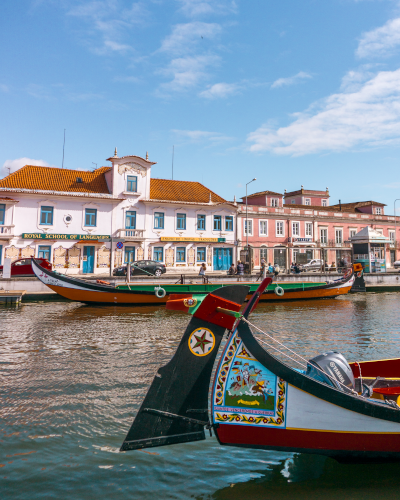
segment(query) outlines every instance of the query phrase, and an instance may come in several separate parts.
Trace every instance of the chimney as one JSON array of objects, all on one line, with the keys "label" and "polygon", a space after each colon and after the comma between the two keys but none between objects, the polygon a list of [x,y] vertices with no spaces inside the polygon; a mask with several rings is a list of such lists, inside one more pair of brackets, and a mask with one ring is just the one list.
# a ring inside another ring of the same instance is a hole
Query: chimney
[{"label": "chimney", "polygon": [[339,198],[339,208],[341,212],[342,210],[341,201]]}]

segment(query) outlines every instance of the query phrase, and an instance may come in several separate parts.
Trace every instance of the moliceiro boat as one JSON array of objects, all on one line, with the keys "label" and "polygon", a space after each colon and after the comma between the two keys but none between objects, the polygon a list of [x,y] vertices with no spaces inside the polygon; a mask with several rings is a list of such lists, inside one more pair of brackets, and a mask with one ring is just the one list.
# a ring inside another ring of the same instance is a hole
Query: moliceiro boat
[{"label": "moliceiro boat", "polygon": [[[173,283],[167,283],[161,280],[118,284],[114,285],[102,280],[95,282],[71,277],[42,268],[36,259],[32,259],[32,268],[37,278],[52,290],[67,299],[89,303],[130,304],[136,305],[145,304],[165,304],[172,294],[185,295],[189,298],[210,293],[221,287],[232,286],[236,281],[229,280],[204,283],[202,279],[194,279],[190,282],[185,284]],[[353,269],[349,269],[343,277],[335,281],[318,283],[312,282],[270,282],[261,296],[261,300],[291,300],[325,298],[329,298],[348,293],[353,285],[355,278]],[[246,284],[249,291],[247,299],[256,291],[259,283],[250,282]]]},{"label": "moliceiro boat", "polygon": [[[248,293],[248,286],[241,284],[215,290],[202,300],[176,298],[166,305],[170,309],[186,309],[193,316],[171,361],[159,369],[121,447],[122,451],[139,449],[205,439],[205,429],[213,430],[221,445],[326,455],[342,462],[373,462],[400,461],[400,408],[397,403],[400,396],[400,359],[395,359],[349,363],[339,352],[331,351],[307,360],[252,324],[248,318],[271,280],[265,279],[253,296],[242,314],[240,309]],[[210,379],[221,341],[227,329],[229,333],[227,342],[218,362],[211,391],[211,409],[208,408]]]}]

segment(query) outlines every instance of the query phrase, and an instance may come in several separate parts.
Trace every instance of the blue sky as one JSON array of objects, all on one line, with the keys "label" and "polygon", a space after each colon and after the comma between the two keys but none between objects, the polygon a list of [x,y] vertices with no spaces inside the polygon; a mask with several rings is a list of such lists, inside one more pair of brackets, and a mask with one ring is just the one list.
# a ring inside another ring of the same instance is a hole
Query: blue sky
[{"label": "blue sky", "polygon": [[394,0],[168,0],[129,1],[125,0],[20,0],[2,4],[0,99],[1,110],[0,177],[26,163],[61,166],[64,127],[66,131],[65,168],[84,169],[105,165],[117,146],[119,155],[146,155],[158,164],[153,167],[153,177],[171,178],[172,145],[175,147],[174,179],[200,181],[227,199],[244,196],[246,182],[258,178],[249,187],[249,193],[268,189],[280,192],[299,189],[301,185],[309,189],[330,189],[331,203],[374,199],[388,204],[387,213],[393,213],[393,200],[400,197],[400,3]]}]

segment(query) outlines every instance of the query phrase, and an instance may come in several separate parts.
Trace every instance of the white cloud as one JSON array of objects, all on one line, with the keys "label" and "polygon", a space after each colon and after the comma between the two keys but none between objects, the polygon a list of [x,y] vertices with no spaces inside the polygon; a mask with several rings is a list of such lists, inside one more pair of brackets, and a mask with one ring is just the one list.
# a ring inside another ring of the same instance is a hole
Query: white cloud
[{"label": "white cloud", "polygon": [[160,71],[163,74],[168,75],[172,75],[172,79],[170,82],[164,83],[160,86],[161,94],[165,91],[170,92],[184,91],[194,87],[202,80],[207,77],[206,68],[216,64],[219,62],[219,57],[212,55],[206,55],[202,56],[196,56],[172,59],[168,67]]},{"label": "white cloud", "polygon": [[249,149],[254,152],[272,151],[277,154],[294,155],[301,155],[331,151],[342,151],[354,148],[365,148],[400,144],[400,69],[395,71],[381,71],[360,86],[357,91],[338,93],[316,103],[304,112],[293,115],[295,119],[290,125],[276,129],[266,124],[248,135],[248,141],[252,144]]},{"label": "white cloud", "polygon": [[179,24],[174,26],[171,34],[164,39],[161,46],[160,51],[176,54],[182,54],[194,49],[194,46],[204,42],[205,39],[212,39],[222,31],[220,24],[214,23],[192,22],[192,23]]},{"label": "white cloud", "polygon": [[53,165],[49,165],[46,161],[42,160],[38,160],[25,157],[12,160],[6,160],[0,170],[0,177],[3,177],[12,173],[16,171],[26,165],[42,166],[51,167],[56,167]]},{"label": "white cloud", "polygon": [[206,141],[215,143],[220,142],[231,140],[231,138],[217,132],[213,132],[196,130],[177,130],[175,129],[171,131],[178,136],[182,138],[186,139],[192,142],[197,142]]},{"label": "white cloud", "polygon": [[200,96],[208,99],[225,98],[238,92],[240,88],[239,84],[219,83],[207,87],[209,88],[199,93]]},{"label": "white cloud", "polygon": [[361,38],[356,53],[359,58],[375,57],[381,57],[390,56],[400,44],[400,18],[396,18],[388,21],[386,24],[374,30],[364,33]]},{"label": "white cloud", "polygon": [[177,0],[181,5],[181,12],[189,17],[196,17],[208,15],[213,14],[225,14],[235,12],[237,8],[236,2],[232,0],[221,1],[213,0]]},{"label": "white cloud", "polygon": [[277,79],[271,86],[271,88],[278,88],[284,86],[288,86],[297,84],[306,79],[309,79],[313,77],[309,74],[305,72],[302,71],[291,77]]}]

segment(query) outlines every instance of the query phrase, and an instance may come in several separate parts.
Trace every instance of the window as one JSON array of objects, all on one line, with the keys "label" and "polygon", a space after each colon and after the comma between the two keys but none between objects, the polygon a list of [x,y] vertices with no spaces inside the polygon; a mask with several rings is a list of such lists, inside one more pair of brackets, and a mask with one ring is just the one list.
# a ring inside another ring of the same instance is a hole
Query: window
[{"label": "window", "polygon": [[38,248],[38,258],[42,258],[47,260],[50,261],[51,249],[51,247],[50,246],[46,246],[40,245]]},{"label": "window", "polygon": [[395,240],[395,231],[389,231],[389,238],[391,242],[394,242]]},{"label": "window", "polygon": [[308,237],[312,237],[313,235],[313,224],[311,223],[307,223],[306,221],[305,226],[305,236]]},{"label": "window", "polygon": [[186,248],[184,247],[178,247],[176,250],[176,262],[185,262],[186,260]]},{"label": "window", "polygon": [[283,221],[276,221],[276,236],[283,236],[284,234],[284,225]]},{"label": "window", "polygon": [[321,244],[327,244],[328,240],[328,230],[325,228],[321,228],[320,231],[320,238]]},{"label": "window", "polygon": [[[0,225],[4,225],[5,221],[5,204],[0,204]],[[1,259],[0,261],[1,263]]]},{"label": "window", "polygon": [[260,221],[259,224],[259,234],[265,236],[267,235],[267,221]]},{"label": "window", "polygon": [[382,215],[382,208],[380,207],[376,207],[375,212],[376,210],[376,215]]},{"label": "window", "polygon": [[335,242],[336,244],[340,244],[343,243],[343,230],[341,229],[336,229],[335,232]]},{"label": "window", "polygon": [[205,262],[206,260],[206,248],[204,247],[198,247],[197,250],[197,262]]},{"label": "window", "polygon": [[279,205],[279,199],[275,198],[272,198],[271,201],[271,207],[278,207]]},{"label": "window", "polygon": [[163,247],[154,247],[153,250],[153,260],[157,262],[163,262]]},{"label": "window", "polygon": [[350,229],[349,233],[349,237],[352,238],[357,232],[357,230],[355,229]]},{"label": "window", "polygon": [[226,216],[225,219],[225,230],[228,231],[233,231],[233,216]]},{"label": "window", "polygon": [[293,198],[291,201],[291,204],[295,204],[295,200]]},{"label": "window", "polygon": [[127,211],[126,213],[126,217],[125,228],[128,229],[135,229],[136,227],[136,211]]},{"label": "window", "polygon": [[322,199],[322,206],[325,207],[327,206],[327,200],[326,199]]},{"label": "window", "polygon": [[127,179],[127,191],[130,192],[137,192],[137,176],[128,176]]},{"label": "window", "polygon": [[154,228],[157,229],[164,229],[164,213],[160,212],[155,212],[154,215]]},{"label": "window", "polygon": [[[253,231],[252,230],[252,220],[245,220],[244,223],[244,233],[250,235],[252,235]],[[248,227],[248,232],[247,230]]]},{"label": "window", "polygon": [[220,231],[221,229],[221,221],[222,217],[220,216],[214,216],[213,221],[214,219],[213,230],[216,231]]},{"label": "window", "polygon": [[47,206],[41,206],[41,210],[40,223],[42,225],[53,225],[53,207]]},{"label": "window", "polygon": [[206,228],[206,216],[203,214],[198,214],[197,217],[197,229],[200,230],[205,230]]},{"label": "window", "polygon": [[383,235],[383,229],[376,229],[376,232],[380,234],[381,235]]},{"label": "window", "polygon": [[298,222],[292,222],[292,236],[300,236],[300,223]]},{"label": "window", "polygon": [[135,260],[135,247],[134,247],[129,246],[125,247],[125,258],[124,262],[127,264],[133,263]]},{"label": "window", "polygon": [[186,230],[186,214],[178,213],[177,216],[177,229]]},{"label": "window", "polygon": [[305,200],[305,205],[306,205],[310,206],[311,204],[311,199],[307,198]]},{"label": "window", "polygon": [[268,249],[266,248],[261,248],[260,251],[260,260],[262,259],[267,260],[267,255]]},{"label": "window", "polygon": [[85,226],[95,227],[96,226],[97,214],[97,209],[85,209]]}]

